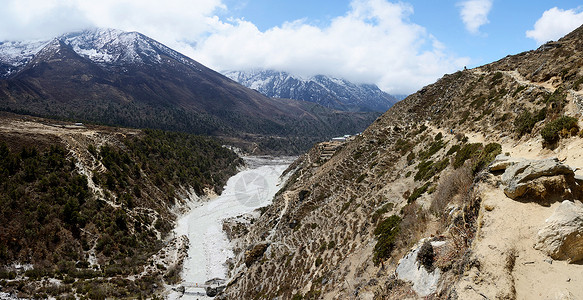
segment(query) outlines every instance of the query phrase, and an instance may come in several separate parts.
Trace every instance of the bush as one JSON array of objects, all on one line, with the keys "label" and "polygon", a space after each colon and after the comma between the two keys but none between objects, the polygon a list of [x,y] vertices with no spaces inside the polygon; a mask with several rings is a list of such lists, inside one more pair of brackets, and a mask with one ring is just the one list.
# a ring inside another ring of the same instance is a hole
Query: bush
[{"label": "bush", "polygon": [[430,272],[434,269],[433,265],[435,257],[435,255],[433,247],[429,241],[425,241],[419,250],[417,257],[417,261],[423,266]]},{"label": "bush", "polygon": [[472,171],[475,175],[494,160],[496,156],[502,152],[502,148],[500,144],[496,143],[491,143],[486,145],[480,153],[475,161],[472,166]]},{"label": "bush", "polygon": [[373,233],[377,237],[378,241],[374,248],[373,261],[375,265],[377,265],[389,257],[394,247],[396,237],[399,231],[399,225],[401,221],[400,216],[392,215],[378,224]]},{"label": "bush", "polygon": [[372,218],[373,223],[376,223],[379,218],[386,213],[392,210],[394,206],[394,204],[392,203],[387,203],[373,213]]},{"label": "bush", "polygon": [[324,260],[320,257],[318,257],[315,262],[315,266],[318,267],[321,265],[322,265],[323,261]]},{"label": "bush", "polygon": [[437,140],[430,145],[428,150],[426,151],[421,151],[419,154],[419,158],[422,160],[428,159],[429,158],[439,151],[440,149],[444,147],[444,144],[442,140]]},{"label": "bush", "polygon": [[417,167],[418,171],[414,177],[415,181],[423,180],[427,180],[439,173],[448,166],[449,160],[446,158],[436,163],[431,162],[433,161],[422,161]]},{"label": "bush", "polygon": [[410,203],[414,201],[418,198],[424,193],[425,193],[428,188],[430,184],[428,181],[427,183],[420,187],[414,190],[412,194],[408,197],[407,202]]},{"label": "bush", "polygon": [[541,135],[544,140],[545,144],[551,145],[557,142],[560,138],[560,134],[562,131],[571,134],[571,132],[578,132],[578,121],[575,117],[563,116],[547,123],[541,131]]},{"label": "bush", "polygon": [[[443,216],[444,210],[455,196],[460,195],[463,197],[467,197],[470,188],[473,181],[473,175],[469,167],[462,167],[451,172],[444,176],[437,187],[436,191],[433,195],[433,198],[429,208],[432,213],[437,216]],[[464,203],[466,199],[461,199],[461,202]]]},{"label": "bush", "polygon": [[546,108],[542,108],[537,114],[533,116],[531,112],[525,111],[516,118],[514,122],[515,130],[520,138],[521,137],[526,134],[530,134],[536,123],[545,119],[546,117]]},{"label": "bush", "polygon": [[472,144],[467,144],[465,145],[457,152],[453,163],[454,169],[456,169],[462,166],[466,160],[467,160],[474,156],[479,150],[482,146],[482,144],[480,143],[470,143]]},{"label": "bush", "polygon": [[458,152],[461,148],[462,147],[458,144],[457,144],[453,146],[448,150],[449,151],[445,154],[448,156],[452,155],[453,154]]}]

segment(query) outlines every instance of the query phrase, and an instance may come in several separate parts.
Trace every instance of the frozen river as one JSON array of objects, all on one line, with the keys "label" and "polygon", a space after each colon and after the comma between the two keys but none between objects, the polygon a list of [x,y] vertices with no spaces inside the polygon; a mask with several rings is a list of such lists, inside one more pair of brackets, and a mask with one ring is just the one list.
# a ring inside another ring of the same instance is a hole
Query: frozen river
[{"label": "frozen river", "polygon": [[184,296],[179,293],[173,293],[170,298],[191,299],[204,299],[203,290],[191,287],[203,284],[208,280],[214,278],[226,279],[227,273],[226,260],[234,256],[226,236],[222,229],[222,221],[227,218],[233,217],[252,212],[256,209],[270,204],[274,196],[280,188],[282,184],[280,177],[283,172],[293,160],[292,158],[281,158],[247,157],[245,161],[248,167],[229,179],[222,194],[214,199],[194,207],[190,212],[179,219],[175,234],[188,236],[190,243],[187,258],[184,263],[182,275],[182,285],[187,287]]}]

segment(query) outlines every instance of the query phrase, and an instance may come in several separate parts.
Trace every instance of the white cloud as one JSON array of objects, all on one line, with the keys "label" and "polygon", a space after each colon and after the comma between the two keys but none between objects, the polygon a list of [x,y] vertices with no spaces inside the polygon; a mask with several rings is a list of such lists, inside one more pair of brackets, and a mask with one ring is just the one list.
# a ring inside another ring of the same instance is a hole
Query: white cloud
[{"label": "white cloud", "polygon": [[466,58],[458,59],[445,54],[441,45],[423,27],[409,22],[407,17],[414,12],[412,6],[401,3],[391,3],[384,0],[357,0],[352,2],[350,11],[345,15],[333,19],[328,27],[321,28],[307,24],[302,20],[284,24],[262,32],[252,23],[240,19],[235,24],[227,24],[220,30],[210,36],[197,47],[195,57],[203,63],[220,70],[236,69],[267,68],[282,70],[301,75],[326,74],[345,78],[357,82],[376,83],[383,90],[393,93],[410,93],[421,87],[434,81],[445,73],[455,71],[469,62]]},{"label": "white cloud", "polygon": [[51,38],[68,31],[82,29],[90,27],[101,27],[114,28],[129,31],[138,31],[166,43],[173,43],[179,41],[195,41],[210,31],[215,23],[214,15],[218,10],[227,9],[221,0],[168,0],[162,1],[152,0],[7,0],[2,0],[2,10],[0,10],[0,40],[12,39]]},{"label": "white cloud", "polygon": [[540,19],[538,19],[534,25],[534,29],[526,31],[526,36],[535,40],[539,45],[551,40],[557,40],[583,24],[583,12],[578,12],[572,9],[568,10],[564,10],[554,7],[544,12]]},{"label": "white cloud", "polygon": [[228,9],[221,0],[166,0],[162,3],[155,0],[3,0],[3,7],[0,11],[0,40],[15,39],[50,38],[66,32],[91,27],[106,27],[141,32],[175,49],[216,70],[264,68],[271,68],[304,75],[327,74],[362,83],[375,83],[388,92],[395,93],[410,93],[434,81],[445,73],[454,72],[470,62],[468,58],[457,58],[446,54],[444,47],[422,27],[409,21],[408,17],[414,12],[412,6],[401,2],[393,3],[383,0],[352,0],[350,9],[345,15],[337,17],[324,27],[309,25],[308,20],[297,20],[263,31],[250,22],[243,20],[220,19],[217,14],[228,15]]},{"label": "white cloud", "polygon": [[484,25],[489,23],[488,15],[492,7],[492,0],[468,0],[461,2],[457,3],[457,6],[461,7],[460,16],[466,28],[470,33],[475,34],[479,34],[479,28]]}]

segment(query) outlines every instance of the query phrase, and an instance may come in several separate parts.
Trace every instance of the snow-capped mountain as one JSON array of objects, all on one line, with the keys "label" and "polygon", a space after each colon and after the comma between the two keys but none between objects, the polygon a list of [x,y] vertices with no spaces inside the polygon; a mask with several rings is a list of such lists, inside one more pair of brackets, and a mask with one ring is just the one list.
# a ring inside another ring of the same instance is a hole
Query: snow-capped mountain
[{"label": "snow-capped mountain", "polygon": [[75,53],[95,63],[105,67],[109,66],[114,67],[142,64],[162,64],[162,55],[164,55],[196,68],[201,67],[196,62],[152,39],[137,32],[127,32],[115,29],[92,29],[65,34],[50,40],[7,42],[0,42],[0,78],[7,78],[21,69],[36,56],[40,54],[43,49],[50,52],[51,47],[58,47],[60,42],[72,48]]},{"label": "snow-capped mountain", "polygon": [[304,78],[284,72],[269,70],[257,70],[255,71],[227,71],[223,72],[224,75],[248,87],[256,90],[269,97],[284,98],[308,101],[317,103],[323,106],[336,109],[350,111],[385,111],[398,101],[395,97],[379,89],[376,85],[370,84],[355,84],[346,80],[322,75],[318,75],[308,78]]}]

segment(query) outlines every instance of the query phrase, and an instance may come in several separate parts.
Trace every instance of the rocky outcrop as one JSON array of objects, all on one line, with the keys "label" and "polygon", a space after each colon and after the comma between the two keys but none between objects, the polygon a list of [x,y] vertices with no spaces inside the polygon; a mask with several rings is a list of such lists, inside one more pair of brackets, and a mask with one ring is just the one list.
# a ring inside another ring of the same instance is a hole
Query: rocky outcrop
[{"label": "rocky outcrop", "polygon": [[245,263],[247,267],[251,266],[254,262],[260,259],[269,246],[268,244],[256,244],[252,249],[245,252]]},{"label": "rocky outcrop", "polygon": [[572,262],[580,261],[583,257],[583,204],[578,201],[573,202],[564,200],[551,216],[545,221],[545,225],[538,233],[538,239],[535,248],[546,253],[554,259],[565,260]]},{"label": "rocky outcrop", "polygon": [[505,186],[504,191],[507,197],[517,200],[522,200],[526,199],[540,203],[542,205],[548,205],[553,202],[559,200],[570,199],[579,194],[580,187],[576,182],[574,172],[570,167],[561,163],[557,158],[553,158],[538,160],[501,160],[497,159],[489,169],[500,170],[504,167],[505,171],[502,177],[502,182]]},{"label": "rocky outcrop", "polygon": [[[411,282],[413,285],[413,290],[421,297],[426,297],[436,292],[439,280],[441,276],[441,270],[438,268],[430,268],[430,270],[422,263],[418,257],[421,250],[425,244],[422,240],[416,248],[399,261],[396,271],[398,278],[402,280]],[[439,241],[427,243],[433,247],[441,247],[445,242]]]}]

